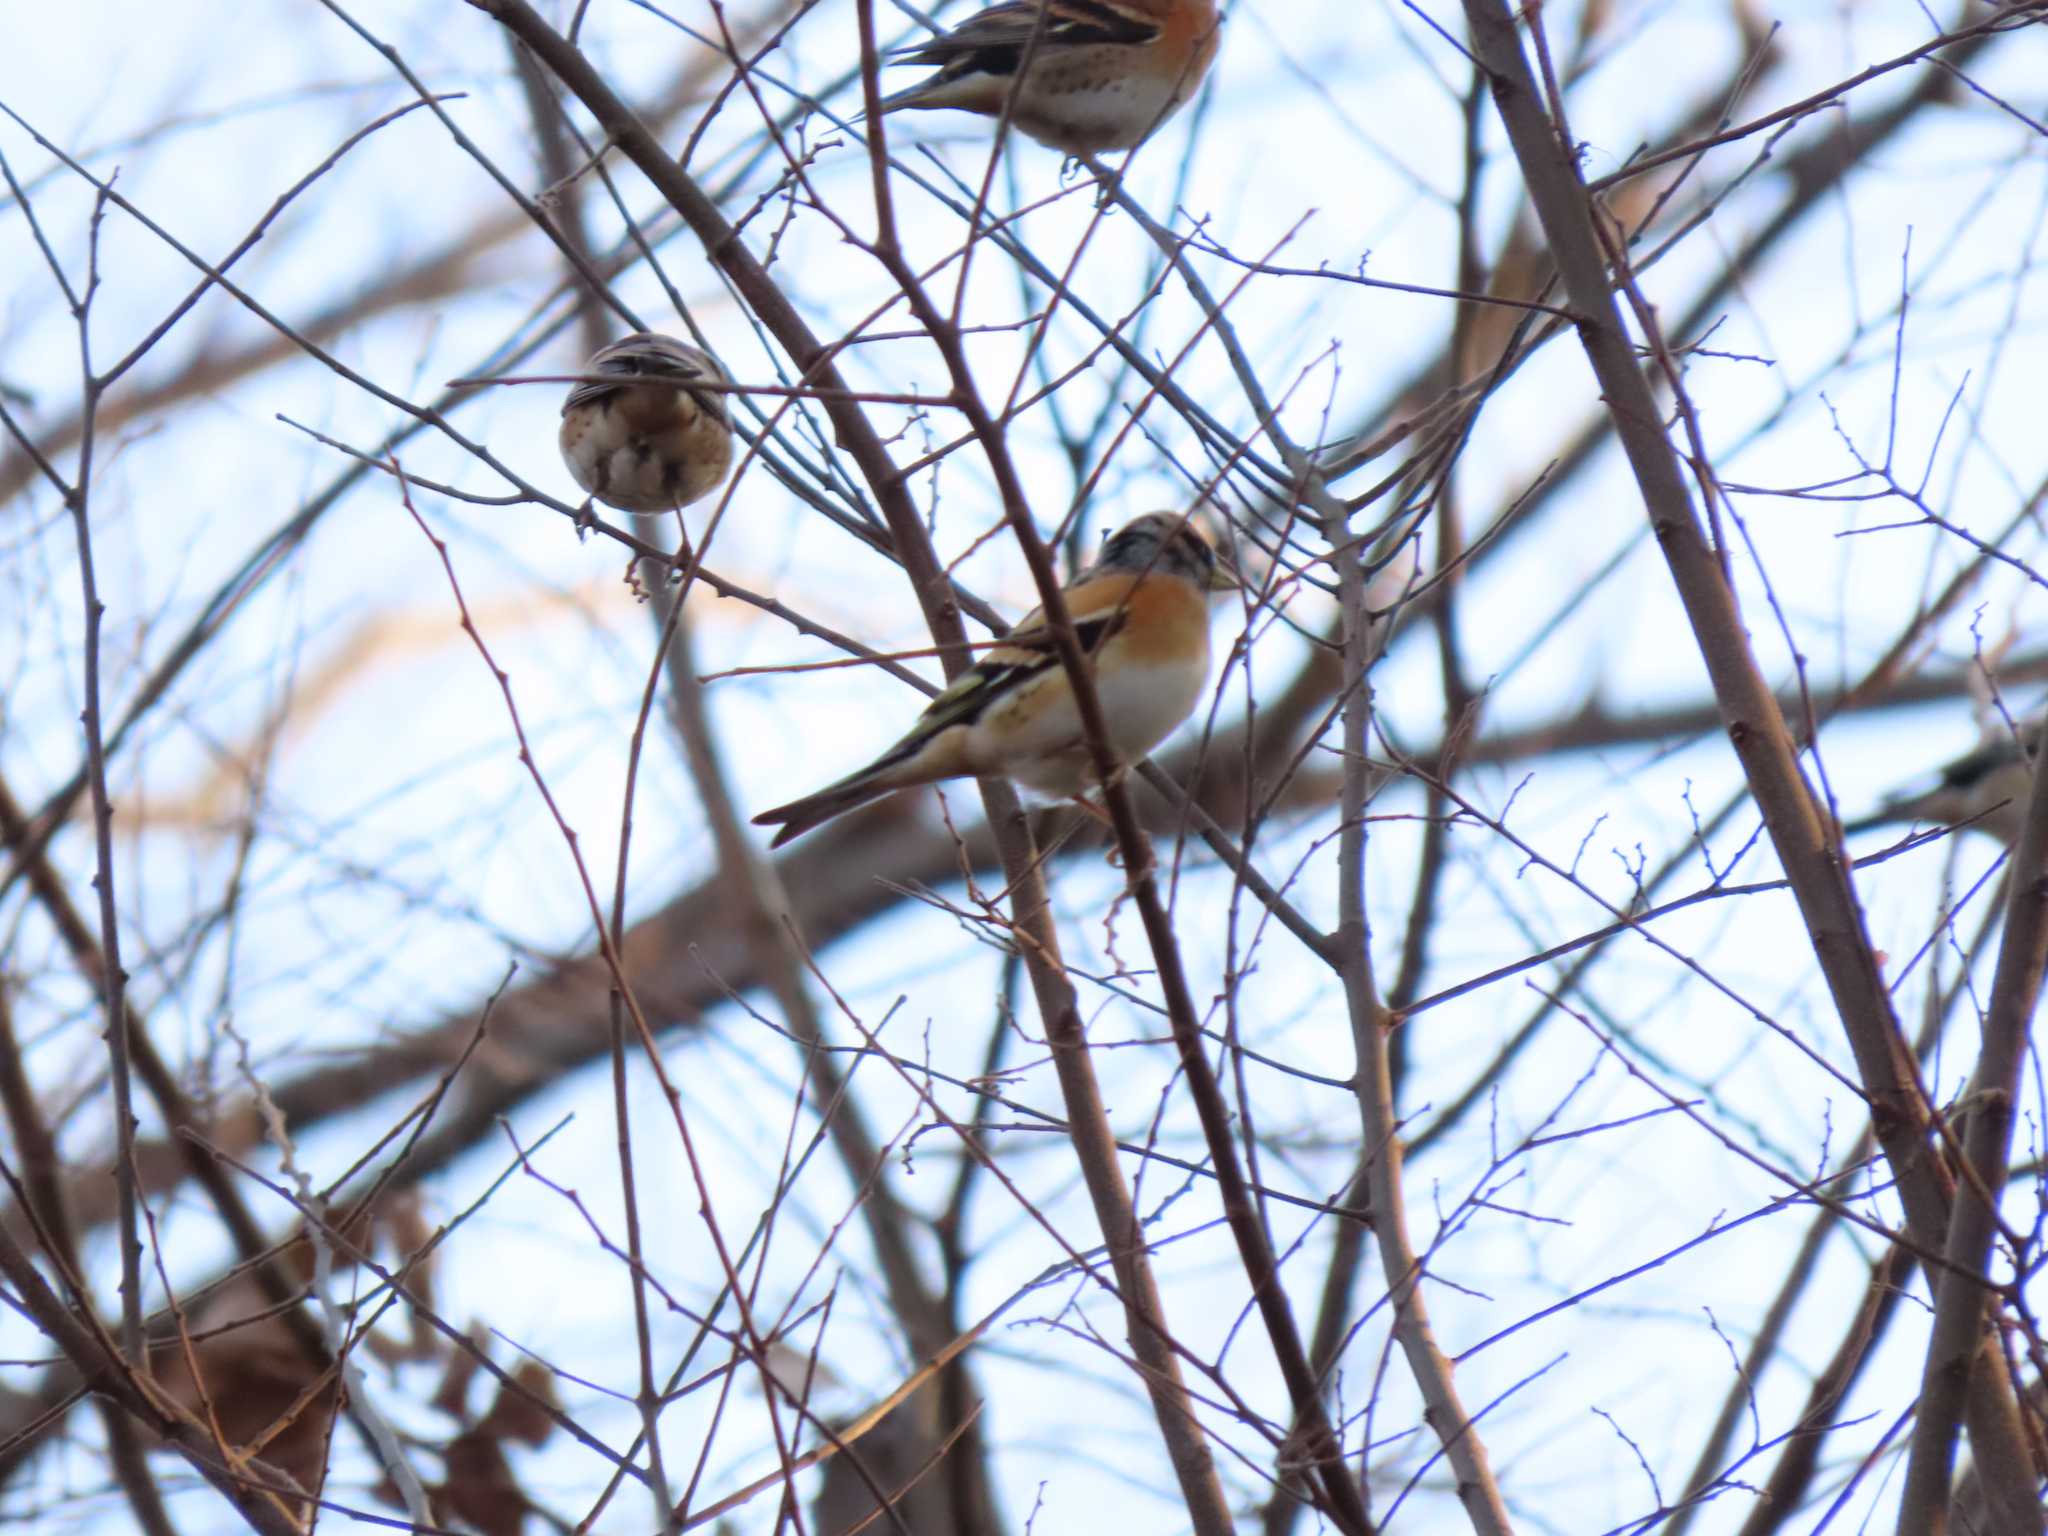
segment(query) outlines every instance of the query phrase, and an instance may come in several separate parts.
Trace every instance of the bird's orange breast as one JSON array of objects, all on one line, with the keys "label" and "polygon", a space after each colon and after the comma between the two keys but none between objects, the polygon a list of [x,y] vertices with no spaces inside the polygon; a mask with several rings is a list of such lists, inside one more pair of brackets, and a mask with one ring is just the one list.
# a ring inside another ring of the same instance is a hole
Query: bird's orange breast
[{"label": "bird's orange breast", "polygon": [[1206,598],[1189,583],[1176,577],[1153,572],[1140,575],[1117,573],[1089,579],[1067,595],[1069,612],[1077,617],[1121,611],[1125,620],[1113,633],[1106,647],[1139,664],[1155,664],[1206,651],[1209,622]]}]

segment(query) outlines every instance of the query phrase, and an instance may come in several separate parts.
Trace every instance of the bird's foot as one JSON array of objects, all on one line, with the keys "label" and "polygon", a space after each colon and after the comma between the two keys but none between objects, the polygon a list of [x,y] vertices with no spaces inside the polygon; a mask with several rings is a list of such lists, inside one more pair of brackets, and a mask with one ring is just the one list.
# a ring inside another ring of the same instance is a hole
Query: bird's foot
[{"label": "bird's foot", "polygon": [[1062,174],[1063,185],[1069,178],[1069,173],[1086,173],[1094,178],[1097,186],[1095,205],[1098,212],[1111,206],[1121,193],[1123,174],[1121,169],[1112,167],[1093,155],[1073,155],[1065,161]]}]

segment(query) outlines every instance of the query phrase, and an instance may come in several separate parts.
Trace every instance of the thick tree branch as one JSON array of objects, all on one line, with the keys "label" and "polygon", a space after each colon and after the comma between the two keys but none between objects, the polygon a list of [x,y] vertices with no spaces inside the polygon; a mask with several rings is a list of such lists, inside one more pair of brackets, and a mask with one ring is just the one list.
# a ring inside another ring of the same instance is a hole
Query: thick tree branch
[{"label": "thick tree branch", "polygon": [[[1900,1536],[1947,1530],[1957,1432],[1974,1375],[2003,1360],[1992,1315],[1993,1290],[1987,1275],[1993,1241],[2002,1229],[1997,1203],[2006,1186],[2022,1069],[2048,958],[2048,772],[2035,772],[2021,837],[2010,865],[2004,932],[1983,1027],[1982,1047],[1962,1112],[1962,1142],[1969,1173],[1954,1193],[1943,1256],[1947,1265],[1935,1278],[1935,1314],[1926,1354],[1918,1411],[1900,1507]],[[2022,1470],[2008,1467],[1996,1476],[2010,1483]],[[1978,1460],[1999,1452],[1979,1444]]]},{"label": "thick tree branch", "polygon": [[[1564,291],[1578,315],[1577,328],[1711,680],[1729,735],[1788,879],[1872,1105],[1876,1128],[1917,1242],[1933,1250],[1948,1232],[1950,1185],[1928,1142],[1929,1109],[1863,922],[1837,832],[1804,778],[1790,730],[1757,664],[1723,567],[1723,554],[1710,546],[1612,290],[1595,209],[1562,134],[1545,107],[1505,0],[1463,0],[1474,54],[1488,73],[1491,93],[1556,259]],[[2014,1533],[2044,1528],[2011,1382],[1996,1351],[1988,1353],[1972,1400],[1971,1429],[1981,1459],[2010,1469],[2001,1508]],[[1637,305],[1638,324],[1650,324],[1645,307]]]}]

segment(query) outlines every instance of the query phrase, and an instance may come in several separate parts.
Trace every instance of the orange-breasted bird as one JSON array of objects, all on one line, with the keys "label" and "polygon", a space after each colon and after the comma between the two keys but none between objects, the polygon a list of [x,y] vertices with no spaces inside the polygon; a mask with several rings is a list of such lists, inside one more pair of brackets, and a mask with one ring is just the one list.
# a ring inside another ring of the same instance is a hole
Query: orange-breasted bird
[{"label": "orange-breasted bird", "polygon": [[999,0],[953,29],[895,53],[896,62],[937,67],[924,82],[883,99],[880,110],[959,109],[994,118],[1009,108],[1011,121],[1023,134],[1072,156],[1133,148],[1184,104],[1201,82],[1218,50],[1219,20],[1214,0]]},{"label": "orange-breasted bird", "polygon": [[570,474],[587,493],[615,508],[636,513],[670,512],[710,494],[725,478],[733,459],[733,435],[724,391],[689,387],[694,383],[727,384],[727,375],[708,353],[666,335],[639,331],[625,336],[596,352],[584,371],[598,380],[574,385],[563,403],[559,445]]},{"label": "orange-breasted bird", "polygon": [[[1096,782],[1070,680],[1038,609],[965,670],[928,706],[907,734],[873,762],[815,793],[752,818],[756,824],[779,826],[771,847],[892,791],[960,777],[1001,776],[1051,796],[1072,796]],[[1236,574],[1185,515],[1155,512],[1130,521],[1107,541],[1097,562],[1064,588],[1066,606],[1091,668],[1115,756],[1126,764],[1144,755],[1186,719],[1201,696],[1210,670],[1209,593],[1237,588]]]}]

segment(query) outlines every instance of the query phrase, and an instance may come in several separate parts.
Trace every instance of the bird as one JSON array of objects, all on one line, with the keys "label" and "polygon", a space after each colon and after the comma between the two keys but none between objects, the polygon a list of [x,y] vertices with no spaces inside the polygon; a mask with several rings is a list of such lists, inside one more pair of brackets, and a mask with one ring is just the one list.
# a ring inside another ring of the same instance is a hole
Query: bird
[{"label": "bird", "polygon": [[1844,826],[1845,835],[1910,822],[1936,822],[1959,828],[1965,824],[2009,844],[2017,842],[2022,831],[2032,780],[2032,764],[2039,751],[2045,722],[2038,719],[2014,730],[2002,727],[1987,731],[1981,745],[1939,769],[1939,782],[1930,790],[1892,797],[1870,815]]},{"label": "bird", "polygon": [[934,75],[879,102],[880,111],[955,109],[999,119],[1008,108],[1011,121],[1023,134],[1072,157],[1133,148],[1182,106],[1203,79],[1217,51],[1220,24],[1214,0],[999,0],[955,27],[891,55],[897,63],[937,67]]},{"label": "bird", "polygon": [[563,459],[573,478],[590,496],[620,510],[638,513],[668,513],[703,498],[725,479],[733,458],[733,433],[723,390],[690,387],[695,383],[728,384],[724,370],[707,352],[664,334],[635,331],[603,347],[590,360],[584,372],[595,377],[576,384],[563,402],[559,439]]},{"label": "bird", "polygon": [[[935,697],[904,736],[872,762],[810,795],[754,816],[754,824],[780,827],[770,846],[779,847],[804,832],[893,791],[960,777],[1002,776],[1049,796],[1078,796],[1095,781],[1094,770],[1071,684],[1040,608],[1030,614]],[[1113,752],[1123,764],[1142,757],[1189,716],[1205,687],[1210,667],[1208,595],[1239,588],[1236,572],[1187,516],[1163,511],[1134,518],[1107,540],[1097,561],[1062,589],[1066,607],[1091,669]]]}]

